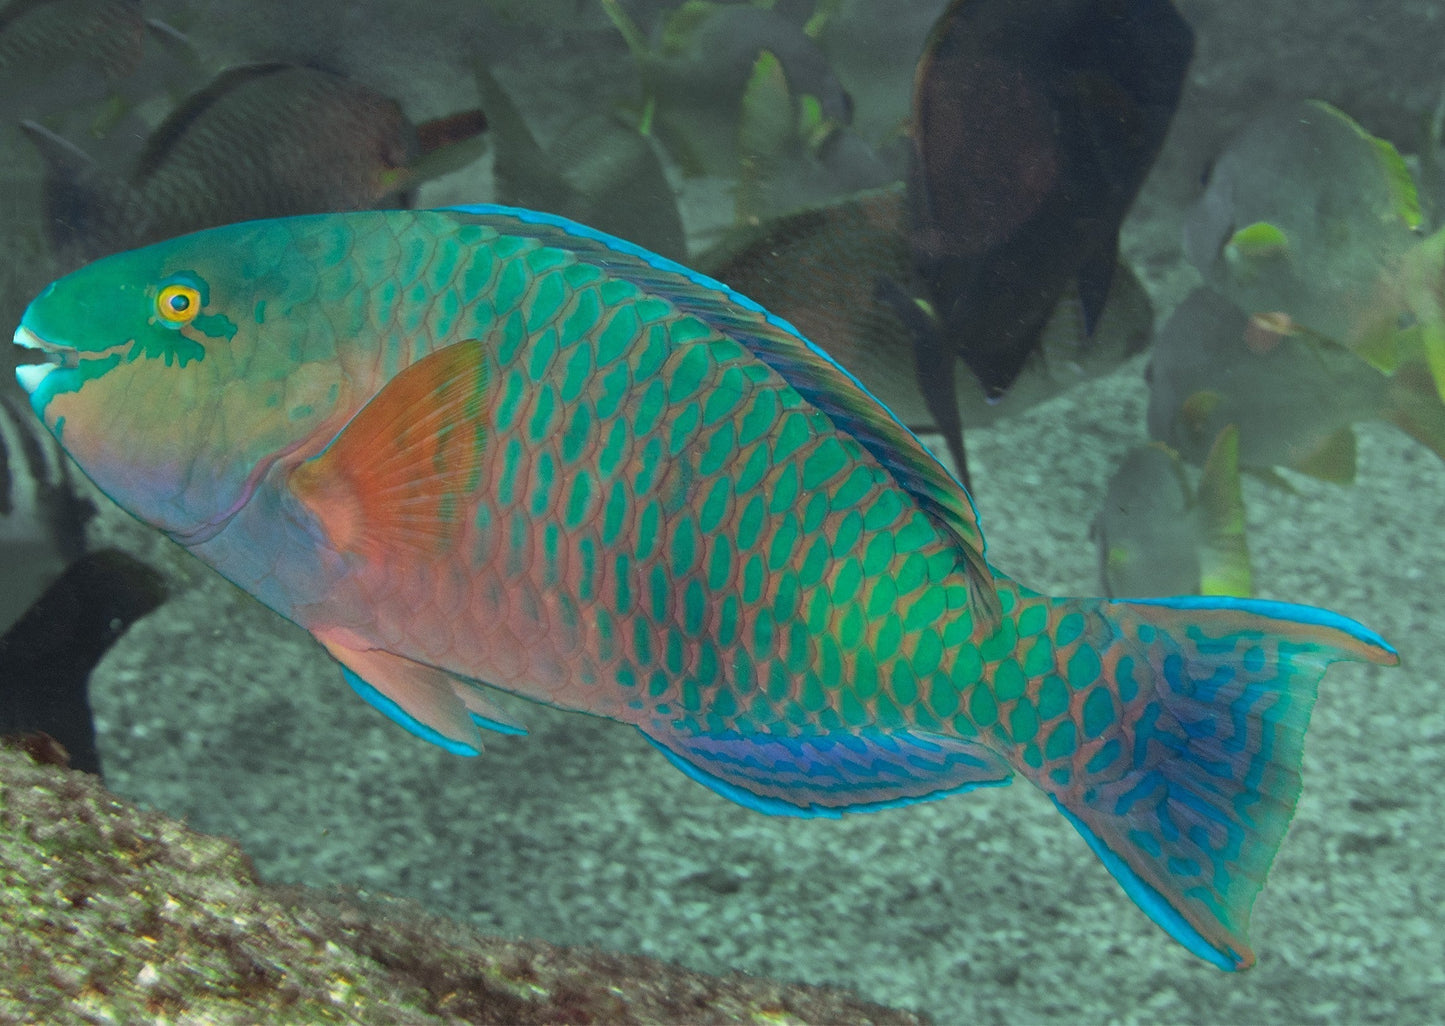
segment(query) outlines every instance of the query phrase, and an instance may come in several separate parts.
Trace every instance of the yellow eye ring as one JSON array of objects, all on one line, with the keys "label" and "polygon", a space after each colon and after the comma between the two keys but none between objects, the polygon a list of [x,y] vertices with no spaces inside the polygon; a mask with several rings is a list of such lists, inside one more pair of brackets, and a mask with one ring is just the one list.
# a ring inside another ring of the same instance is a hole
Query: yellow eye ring
[{"label": "yellow eye ring", "polygon": [[189,284],[173,283],[162,288],[157,295],[155,306],[157,314],[161,321],[169,325],[178,326],[190,323],[200,313],[202,298],[199,290]]}]

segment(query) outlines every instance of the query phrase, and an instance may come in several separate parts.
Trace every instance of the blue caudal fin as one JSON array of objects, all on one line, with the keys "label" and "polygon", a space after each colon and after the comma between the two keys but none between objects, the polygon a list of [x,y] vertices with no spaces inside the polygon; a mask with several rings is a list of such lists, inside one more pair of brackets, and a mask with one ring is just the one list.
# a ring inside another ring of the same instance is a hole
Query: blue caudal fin
[{"label": "blue caudal fin", "polygon": [[[1054,776],[1058,767],[1048,761],[1035,777],[1136,903],[1189,951],[1225,970],[1247,969],[1256,960],[1246,938],[1251,909],[1285,833],[1300,793],[1303,739],[1323,672],[1334,661],[1355,660],[1393,666],[1399,656],[1382,638],[1353,621],[1326,611],[1281,603],[1233,599],[1187,598],[1128,602],[1083,600],[1114,627],[1088,664],[1098,671],[1115,713],[1107,717],[1091,694],[1060,718],[1073,721],[1081,742],[1068,758],[1084,772]],[[1069,680],[1076,691],[1087,682]]]}]

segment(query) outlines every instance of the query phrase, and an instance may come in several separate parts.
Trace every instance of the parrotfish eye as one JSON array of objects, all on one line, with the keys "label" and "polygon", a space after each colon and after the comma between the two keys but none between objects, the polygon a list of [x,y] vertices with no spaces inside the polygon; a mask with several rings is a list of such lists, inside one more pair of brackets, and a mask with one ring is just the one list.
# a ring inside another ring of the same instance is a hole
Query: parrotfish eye
[{"label": "parrotfish eye", "polygon": [[193,285],[183,282],[172,282],[163,286],[157,294],[155,303],[156,313],[162,323],[173,328],[178,328],[193,321],[200,312],[203,302],[200,291]]}]

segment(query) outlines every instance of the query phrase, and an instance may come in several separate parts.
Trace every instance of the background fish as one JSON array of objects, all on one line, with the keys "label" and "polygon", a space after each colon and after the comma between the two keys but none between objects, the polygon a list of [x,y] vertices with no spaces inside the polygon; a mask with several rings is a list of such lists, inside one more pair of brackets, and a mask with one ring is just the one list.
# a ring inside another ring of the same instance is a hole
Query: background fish
[{"label": "background fish", "polygon": [[37,413],[106,494],[318,638],[362,697],[419,735],[461,755],[478,752],[481,728],[521,732],[496,691],[631,723],[693,779],[760,811],[809,817],[880,808],[1024,778],[1044,789],[1134,899],[1189,950],[1224,970],[1249,967],[1248,914],[1298,798],[1301,740],[1322,671],[1335,660],[1399,661],[1385,641],[1344,616],[1280,603],[1191,598],[1135,603],[1039,596],[989,567],[972,500],[904,427],[786,324],[724,286],[642,249],[555,216],[504,207],[370,212],[253,222],[198,233],[98,262],[51,285],[26,311],[15,340],[52,358],[16,371]]},{"label": "background fish", "polygon": [[479,64],[474,75],[484,108],[489,111],[494,152],[493,168],[498,202],[556,213],[635,241],[663,255],[680,259],[686,255],[686,240],[677,201],[652,140],[613,115],[594,112],[583,114],[562,129],[546,149],[538,143],[524,116],[487,67]]},{"label": "background fish", "polygon": [[1242,465],[1257,469],[1284,467],[1337,483],[1352,482],[1357,468],[1354,423],[1377,418],[1395,425],[1445,460],[1445,408],[1423,363],[1408,364],[1389,377],[1346,349],[1294,326],[1284,317],[1282,332],[1239,311],[1233,303],[1208,289],[1193,292],[1169,317],[1153,343],[1148,371],[1150,386],[1148,425],[1151,436],[1177,450],[1187,461],[1201,465],[1221,430],[1231,423],[1239,428],[1239,458]]},{"label": "background fish", "polygon": [[1069,284],[1076,282],[1087,334],[1100,318],[1117,263],[1119,228],[1164,140],[1192,53],[1193,33],[1168,0],[955,0],[938,21],[918,65],[913,103],[913,157],[909,180],[912,248],[935,317],[916,329],[919,380],[936,421],[947,423],[957,405],[952,368],[956,356],[963,359],[991,398],[1006,392],[1038,345],[1039,336]]},{"label": "background fish", "polygon": [[1253,584],[1245,534],[1245,520],[1238,459],[1238,429],[1232,425],[1221,431],[1209,453],[1196,489],[1178,455],[1160,442],[1137,447],[1128,453],[1109,482],[1103,505],[1092,526],[1091,535],[1098,548],[1101,584],[1106,594],[1115,598],[1191,594],[1249,596]]},{"label": "background fish", "polygon": [[1428,224],[1439,225],[1445,222],[1445,91],[1442,91],[1440,100],[1429,117],[1422,132],[1417,160],[1419,169],[1419,199],[1422,214]]},{"label": "background fish", "polygon": [[644,90],[643,116],[688,174],[735,175],[741,161],[737,134],[745,91],[761,52],[770,53],[778,62],[793,92],[813,98],[819,126],[840,126],[849,122],[851,102],[813,39],[800,26],[777,11],[759,5],[688,0],[659,17],[650,35],[634,23],[617,0],[603,0],[603,5],[625,39],[636,61]]},{"label": "background fish", "polygon": [[[873,0],[824,0],[814,6],[813,15],[822,12],[825,16],[809,23],[809,31],[849,96],[852,113],[851,126],[863,137],[884,148],[890,139],[905,143],[917,60],[937,18],[947,5],[946,0],[914,4],[880,4]],[[885,53],[897,56],[885,62],[878,58]]]},{"label": "background fish", "polygon": [[756,57],[743,92],[737,135],[739,161],[735,191],[735,222],[752,225],[769,216],[792,211],[833,197],[887,184],[897,178],[896,168],[848,125],[825,115],[810,94],[800,93],[788,78],[780,58],[766,49]]},{"label": "background fish", "polygon": [[851,128],[852,103],[814,38],[829,17],[822,7],[813,16],[771,4],[734,4],[689,0],[658,16],[649,38],[614,0],[602,4],[626,41],[638,70],[642,97],[635,116],[639,131],[659,139],[685,176],[711,175],[734,180],[733,220],[744,223],[895,180],[902,169]]},{"label": "background fish", "polygon": [[73,92],[61,86],[65,102],[99,98],[122,78],[134,72],[142,59],[147,25],[139,0],[14,0],[0,9],[0,87],[6,109],[20,105],[56,87],[56,79],[63,75],[84,80],[82,89]]},{"label": "background fish", "polygon": [[121,179],[88,159],[79,149],[34,123],[26,126],[46,163],[45,199],[52,247],[67,268],[116,250],[227,222],[298,213],[407,205],[413,189],[429,173],[425,159],[434,156],[445,170],[456,164],[445,148],[464,146],[485,127],[479,111],[446,121],[454,131],[430,133],[441,148],[423,155],[416,130],[396,102],[347,77],[310,67],[279,62],[231,68],[179,107],[151,134],[128,179]]},{"label": "background fish", "polygon": [[43,119],[51,129],[83,131],[95,142],[124,152],[128,136],[140,122],[133,109],[162,94],[175,98],[194,88],[203,77],[200,56],[185,35],[163,21],[146,17],[138,0],[15,0],[0,11],[0,121],[13,123],[25,119]]},{"label": "background fish", "polygon": [[1184,252],[1213,288],[1245,313],[1281,311],[1308,329],[1346,346],[1357,346],[1380,281],[1417,242],[1422,219],[1417,192],[1403,159],[1387,141],[1371,136],[1343,112],[1318,100],[1274,105],[1253,119],[1214,161],[1205,190],[1187,215]]},{"label": "background fish", "polygon": [[1423,366],[1433,379],[1436,397],[1445,402],[1445,226],[1412,246],[1380,279],[1373,301],[1363,310],[1359,319],[1361,330],[1351,347],[1374,366],[1397,377],[1417,366]]}]

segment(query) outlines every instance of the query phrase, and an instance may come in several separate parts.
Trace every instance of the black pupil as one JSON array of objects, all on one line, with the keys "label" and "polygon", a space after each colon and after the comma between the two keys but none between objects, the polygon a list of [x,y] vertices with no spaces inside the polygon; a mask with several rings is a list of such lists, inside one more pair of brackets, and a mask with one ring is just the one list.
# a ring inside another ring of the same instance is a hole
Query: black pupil
[{"label": "black pupil", "polygon": [[190,307],[190,301],[189,297],[183,294],[177,294],[170,297],[169,304],[173,312],[178,313],[183,313]]}]

